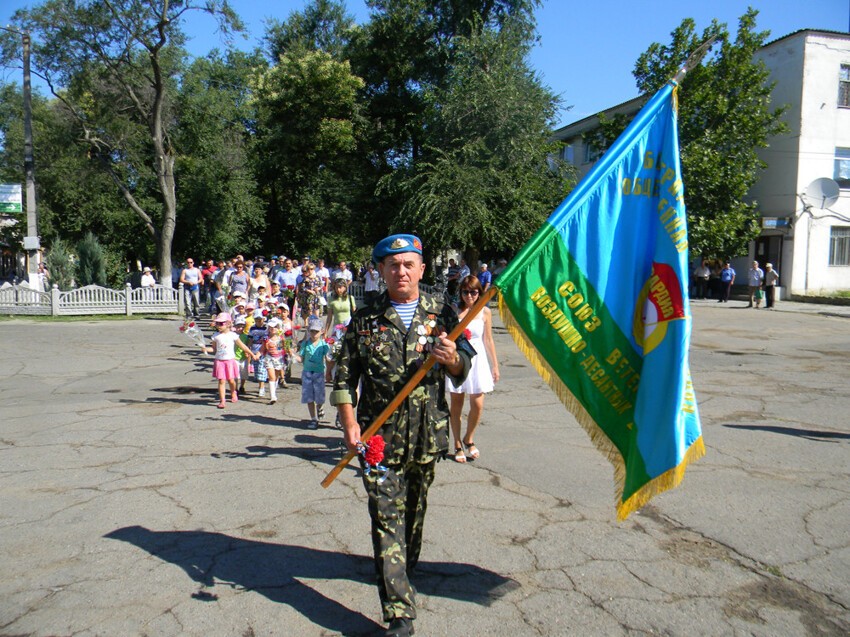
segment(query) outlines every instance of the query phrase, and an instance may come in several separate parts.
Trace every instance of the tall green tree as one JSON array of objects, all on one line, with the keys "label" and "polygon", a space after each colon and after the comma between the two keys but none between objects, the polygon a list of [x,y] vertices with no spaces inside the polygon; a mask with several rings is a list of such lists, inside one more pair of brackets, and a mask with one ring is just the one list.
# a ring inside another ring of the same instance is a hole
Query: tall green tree
[{"label": "tall green tree", "polygon": [[299,50],[282,54],[278,64],[257,76],[255,90],[257,117],[257,156],[260,163],[258,170],[263,196],[268,203],[269,242],[289,255],[306,250],[326,250],[334,245],[343,246],[351,242],[352,230],[356,228],[358,216],[353,205],[353,195],[357,190],[349,168],[358,147],[357,141],[362,122],[357,98],[364,82],[352,73],[348,62],[340,62],[324,51]]},{"label": "tall green tree", "polygon": [[74,280],[74,276],[76,267],[68,245],[63,239],[56,239],[48,250],[46,257],[46,267],[50,276],[50,284],[58,286],[59,290],[66,291],[72,289]]},{"label": "tall green tree", "polygon": [[179,124],[174,133],[175,144],[181,151],[175,165],[178,216],[174,247],[175,254],[194,255],[198,258],[224,256],[258,249],[266,226],[265,205],[258,192],[254,143],[256,120],[255,102],[251,90],[252,77],[268,68],[260,51],[249,54],[232,50],[223,55],[216,50],[206,57],[197,59],[185,70],[175,102],[175,110],[179,115]]},{"label": "tall green tree", "polygon": [[[780,118],[786,107],[771,105],[771,93],[774,83],[769,81],[769,72],[763,63],[754,61],[753,56],[766,42],[770,32],[756,30],[757,11],[750,9],[739,19],[737,33],[733,39],[725,24],[714,21],[698,35],[693,19],[685,19],[671,34],[672,40],[669,45],[654,43],[639,57],[634,70],[638,88],[648,94],[654,93],[678,72],[694,49],[712,37],[716,37],[715,50],[702,64],[688,73],[679,88],[679,122],[681,159],[689,226],[689,241],[692,254],[696,256],[727,257],[746,254],[748,245],[759,233],[758,202],[749,200],[748,193],[766,164],[757,156],[757,150],[767,146],[769,138],[788,130]],[[610,140],[620,131],[623,122],[615,123],[606,133]]]},{"label": "tall green tree", "polygon": [[273,19],[269,21],[264,39],[272,60],[276,62],[284,53],[297,51],[323,51],[339,61],[346,59],[348,46],[357,27],[353,16],[347,11],[345,3],[338,0],[311,0],[302,11],[293,11],[284,22]]},{"label": "tall green tree", "polygon": [[[487,31],[498,32],[510,21],[515,29],[521,23],[531,38],[534,31],[534,9],[540,4],[539,0],[370,0],[368,4],[372,12],[370,21],[353,35],[349,49],[354,72],[365,80],[363,95],[364,113],[369,123],[365,131],[365,142],[369,160],[363,176],[374,188],[381,179],[399,169],[407,170],[423,156],[423,148],[431,143],[428,138],[429,114],[433,102],[425,93],[446,88],[447,79],[454,65],[461,40]],[[382,188],[368,203],[371,240],[379,238],[393,222],[404,202],[402,190]]]},{"label": "tall green tree", "polygon": [[[65,107],[57,99],[47,99],[36,93],[33,97],[33,131],[36,160],[36,186],[38,206],[38,229],[44,245],[48,247],[60,236],[74,245],[89,231],[94,232],[114,256],[126,266],[127,261],[141,260],[149,262],[154,252],[141,221],[126,205],[110,179],[88,155],[86,145],[81,143],[77,126]],[[20,87],[8,85],[0,89],[0,132],[3,138],[3,146],[0,150],[0,182],[19,183],[23,181],[23,130]]]},{"label": "tall green tree", "polygon": [[559,101],[528,66],[527,59],[531,43],[523,24],[457,38],[455,44],[455,61],[442,87],[427,91],[424,96],[429,106],[426,120],[427,142],[419,160],[401,168],[381,182],[386,188],[399,190],[403,203],[394,227],[415,229],[431,245],[464,247],[473,261],[480,247],[493,251],[510,251],[525,242],[566,194],[570,177],[565,165],[554,159],[558,146],[548,141]]},{"label": "tall green tree", "polygon": [[93,233],[88,232],[77,245],[77,281],[80,286],[94,285],[107,286],[106,266],[106,257],[102,246]]},{"label": "tall green tree", "polygon": [[42,76],[73,118],[92,158],[97,160],[123,197],[125,203],[142,221],[157,250],[161,276],[168,278],[171,270],[171,252],[177,213],[174,167],[178,152],[173,139],[173,99],[182,62],[181,46],[185,40],[179,26],[187,11],[201,11],[214,15],[224,33],[242,27],[226,0],[185,1],[153,0],[49,0],[33,9],[16,11],[13,20],[16,27],[33,35],[34,70]]}]

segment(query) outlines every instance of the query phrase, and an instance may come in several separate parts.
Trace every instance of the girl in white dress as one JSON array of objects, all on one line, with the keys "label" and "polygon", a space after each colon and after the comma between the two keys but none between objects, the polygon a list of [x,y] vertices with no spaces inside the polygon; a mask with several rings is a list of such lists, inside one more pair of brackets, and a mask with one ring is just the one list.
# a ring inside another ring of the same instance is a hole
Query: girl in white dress
[{"label": "girl in white dress", "polygon": [[[468,325],[467,339],[476,351],[477,355],[473,357],[469,373],[463,384],[457,387],[453,383],[450,377],[446,375],[446,388],[450,395],[450,421],[455,447],[454,461],[461,463],[479,458],[480,453],[474,442],[474,435],[483,411],[484,394],[493,391],[494,383],[499,380],[499,368],[492,333],[492,314],[490,309],[484,306],[476,317],[472,319]],[[462,319],[476,303],[484,290],[475,275],[464,277],[459,286],[459,297],[458,316]],[[461,439],[461,423],[465,394],[470,396],[470,404],[466,433]]]},{"label": "girl in white dress", "polygon": [[226,383],[230,386],[232,403],[238,402],[238,397],[236,387],[236,380],[240,378],[240,370],[235,357],[235,348],[239,347],[251,360],[256,360],[260,357],[255,354],[239,339],[239,335],[231,331],[232,318],[229,313],[221,313],[214,319],[214,324],[220,332],[213,337],[211,346],[202,345],[201,349],[206,353],[213,353],[215,357],[213,372],[213,377],[218,379],[218,389],[221,402],[216,406],[220,409],[225,409]]}]

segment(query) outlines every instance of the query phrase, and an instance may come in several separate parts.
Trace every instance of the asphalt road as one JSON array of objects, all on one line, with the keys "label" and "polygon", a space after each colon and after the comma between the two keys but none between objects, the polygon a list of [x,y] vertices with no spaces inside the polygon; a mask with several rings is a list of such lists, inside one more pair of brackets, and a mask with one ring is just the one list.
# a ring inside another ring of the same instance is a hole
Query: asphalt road
[{"label": "asphalt road", "polygon": [[[441,463],[430,497],[422,562],[414,581],[419,591],[418,635],[848,635],[850,625],[850,308],[782,303],[776,312],[696,301],[691,362],[708,454],[689,469],[682,486],[658,497],[624,523],[615,522],[613,471],[497,324],[496,337],[504,377],[485,404],[484,422],[476,439],[483,456],[473,464]],[[372,635],[381,630],[364,493],[352,468],[326,490],[318,484],[341,455],[340,434],[327,420],[318,431],[309,431],[297,384],[285,390],[274,407],[252,395],[219,411],[208,358],[194,353],[174,318],[123,321],[44,322],[0,321],[0,636],[129,635],[265,636]]]}]

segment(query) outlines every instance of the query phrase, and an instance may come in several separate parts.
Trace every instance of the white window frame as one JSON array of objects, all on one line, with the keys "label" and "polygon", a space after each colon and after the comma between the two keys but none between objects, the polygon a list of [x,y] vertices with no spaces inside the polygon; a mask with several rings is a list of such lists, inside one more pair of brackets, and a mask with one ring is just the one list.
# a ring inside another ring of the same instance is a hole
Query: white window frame
[{"label": "white window frame", "polygon": [[841,190],[845,190],[850,189],[850,148],[835,147],[834,173],[833,178],[838,184]]},{"label": "white window frame", "polygon": [[840,67],[839,81],[838,104],[838,108],[850,108],[850,64],[841,64]]},{"label": "white window frame", "polygon": [[850,226],[831,226],[830,233],[829,266],[850,266]]}]

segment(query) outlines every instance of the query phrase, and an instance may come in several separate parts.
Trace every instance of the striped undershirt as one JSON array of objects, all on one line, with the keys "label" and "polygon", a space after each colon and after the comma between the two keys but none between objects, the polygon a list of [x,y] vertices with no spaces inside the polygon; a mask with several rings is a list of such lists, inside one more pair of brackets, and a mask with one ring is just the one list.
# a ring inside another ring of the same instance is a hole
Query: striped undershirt
[{"label": "striped undershirt", "polygon": [[419,299],[406,303],[390,302],[400,317],[406,329],[409,329],[418,305]]}]

